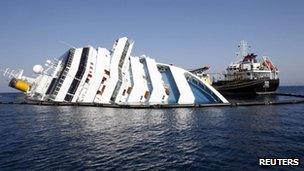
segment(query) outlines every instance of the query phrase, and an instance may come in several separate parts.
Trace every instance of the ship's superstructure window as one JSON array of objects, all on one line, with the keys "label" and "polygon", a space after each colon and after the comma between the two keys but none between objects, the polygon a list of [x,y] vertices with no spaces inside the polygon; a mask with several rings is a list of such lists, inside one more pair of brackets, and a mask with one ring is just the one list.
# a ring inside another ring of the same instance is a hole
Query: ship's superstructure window
[{"label": "ship's superstructure window", "polygon": [[108,79],[105,77],[103,77],[101,83],[101,84],[105,84],[103,83]]},{"label": "ship's superstructure window", "polygon": [[65,57],[65,62],[62,63],[62,67],[61,71],[63,72],[59,72],[59,74],[58,78],[53,81],[57,83],[53,83],[53,87],[48,87],[52,89],[48,90],[50,95],[51,94],[52,94],[50,98],[52,100],[54,100],[60,89],[62,85],[62,83],[66,77],[67,74],[72,63],[75,52],[75,49],[73,48],[71,48],[68,53],[66,59]]},{"label": "ship's superstructure window", "polygon": [[84,74],[86,68],[88,57],[89,52],[89,48],[83,48],[83,53],[82,51],[81,59],[79,65],[78,70],[75,76],[75,79],[77,79],[81,80]]},{"label": "ship's superstructure window", "polygon": [[114,102],[118,94],[120,87],[121,89],[122,81],[118,81],[115,87],[114,91],[110,100]]},{"label": "ship's superstructure window", "polygon": [[129,95],[131,93],[132,89],[132,87],[128,87],[127,92]]},{"label": "ship's superstructure window", "polygon": [[115,101],[121,87],[122,83],[123,76],[121,75],[123,74],[122,71],[123,64],[125,63],[125,59],[130,45],[129,41],[126,41],[121,57],[118,65],[118,81],[116,85],[113,93],[110,99],[110,100],[114,102]]},{"label": "ship's superstructure window", "polygon": [[128,40],[126,43],[123,51],[119,62],[119,68],[121,69],[124,63],[130,44]]},{"label": "ship's superstructure window", "polygon": [[143,65],[143,67],[145,75],[142,77],[146,80],[148,87],[149,91],[152,91],[153,89],[152,84],[150,78],[149,72],[147,66],[146,60],[142,59],[140,61]]},{"label": "ship's superstructure window", "polygon": [[189,74],[185,74],[185,76],[195,97],[195,102],[196,104],[209,103],[218,103],[222,101],[205,85],[200,81],[194,77]]},{"label": "ship's superstructure window", "polygon": [[71,101],[73,97],[74,96],[68,94],[66,95],[64,100],[67,101]]},{"label": "ship's superstructure window", "polygon": [[169,67],[165,66],[158,66],[158,68],[162,76],[162,80],[164,80],[164,84],[165,92],[168,96],[169,94],[168,101],[170,103],[177,103],[178,99],[180,95],[178,88],[175,82],[172,74]]},{"label": "ship's superstructure window", "polygon": [[97,94],[102,95],[106,87],[107,86],[103,85],[102,89],[97,91]]},{"label": "ship's superstructure window", "polygon": [[80,81],[76,79],[74,79],[68,91],[68,93],[74,95],[76,91],[78,86],[79,86]]},{"label": "ship's superstructure window", "polygon": [[47,95],[51,93],[52,89],[54,88],[57,81],[57,78],[53,78],[50,85],[47,90],[46,93]]},{"label": "ship's superstructure window", "polygon": [[[87,62],[89,53],[89,48],[87,47],[83,48],[83,49],[79,65],[78,70],[72,83],[65,98],[64,99],[69,102],[71,101],[78,87],[83,76],[85,72]],[[69,97],[72,96],[72,98]]]},{"label": "ship's superstructure window", "polygon": [[110,71],[106,70],[104,70],[105,74],[110,76]]},{"label": "ship's superstructure window", "polygon": [[[132,67],[131,64],[132,63],[130,63],[128,73],[129,71],[129,79],[130,85],[126,90],[128,95],[129,94],[130,94],[134,85],[133,74],[131,67]],[[130,59],[128,60],[130,61]]]}]

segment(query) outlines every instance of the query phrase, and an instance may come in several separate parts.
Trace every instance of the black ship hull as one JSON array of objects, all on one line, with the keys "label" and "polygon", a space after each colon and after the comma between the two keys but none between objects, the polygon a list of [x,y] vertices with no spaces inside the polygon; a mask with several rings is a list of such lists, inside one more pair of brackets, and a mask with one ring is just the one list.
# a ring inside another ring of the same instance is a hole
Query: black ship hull
[{"label": "black ship hull", "polygon": [[266,79],[262,78],[264,79],[246,80],[242,80],[224,81],[224,80],[215,82],[211,85],[222,94],[266,94],[274,92],[278,88],[279,84],[279,79]]}]

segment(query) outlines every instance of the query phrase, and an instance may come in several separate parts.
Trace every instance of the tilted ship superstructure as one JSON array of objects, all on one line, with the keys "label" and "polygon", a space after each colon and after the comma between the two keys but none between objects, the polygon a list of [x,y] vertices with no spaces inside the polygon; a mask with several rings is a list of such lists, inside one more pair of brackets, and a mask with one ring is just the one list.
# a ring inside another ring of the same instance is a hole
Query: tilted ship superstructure
[{"label": "tilted ship superstructure", "polygon": [[23,76],[22,71],[18,73],[7,72],[5,73],[11,77],[10,86],[24,92],[29,100],[40,101],[75,103],[125,104],[150,104],[194,104],[217,103],[226,103],[228,102],[220,93],[207,83],[201,80],[195,75],[181,68],[175,66],[159,63],[149,57],[143,56],[139,57],[130,55],[134,43],[129,38],[124,37],[116,40],[112,50],[108,50],[100,47],[96,49],[90,46],[79,48],[71,48],[58,59],[53,61],[47,60],[45,66],[36,65],[32,68],[38,77],[32,78]]}]

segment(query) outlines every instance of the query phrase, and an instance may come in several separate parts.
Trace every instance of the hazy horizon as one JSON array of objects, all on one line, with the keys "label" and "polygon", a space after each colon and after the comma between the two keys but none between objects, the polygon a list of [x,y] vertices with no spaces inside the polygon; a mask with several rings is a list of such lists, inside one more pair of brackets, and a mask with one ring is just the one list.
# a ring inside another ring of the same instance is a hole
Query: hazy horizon
[{"label": "hazy horizon", "polygon": [[[304,1],[299,0],[289,1],[272,0],[264,1],[260,0],[252,1],[247,0],[221,1],[162,0],[148,1],[110,1],[106,2],[91,0],[87,1],[40,1],[0,1],[0,19],[1,23],[0,32],[0,57],[1,61],[0,70],[7,68],[15,69],[22,68],[27,76],[33,76],[32,67],[36,64],[44,64],[45,60],[58,57],[69,48],[61,42],[63,41],[77,47],[89,45],[96,47],[100,46],[111,49],[116,38],[126,36],[134,40],[135,44],[131,55],[139,56],[144,54],[153,58],[159,63],[169,63],[187,69],[199,67],[205,65],[211,65],[210,72],[222,72],[229,64],[235,60],[235,54],[239,40],[246,40],[251,46],[252,52],[256,53],[258,57],[269,56],[280,71],[281,85],[304,85],[304,59],[302,49],[304,45]],[[3,77],[1,72],[0,85],[0,92],[10,92],[15,91],[8,87],[8,83]]]}]

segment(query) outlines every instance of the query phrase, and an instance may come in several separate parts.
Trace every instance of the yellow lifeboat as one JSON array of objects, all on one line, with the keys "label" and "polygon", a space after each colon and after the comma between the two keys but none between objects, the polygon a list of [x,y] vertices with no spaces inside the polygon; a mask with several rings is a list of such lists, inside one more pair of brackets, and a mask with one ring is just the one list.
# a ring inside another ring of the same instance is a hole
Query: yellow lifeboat
[{"label": "yellow lifeboat", "polygon": [[12,78],[9,84],[10,87],[14,88],[23,92],[27,92],[30,88],[30,84],[29,83],[25,81],[20,79]]}]

